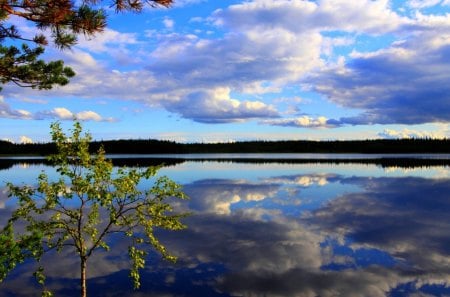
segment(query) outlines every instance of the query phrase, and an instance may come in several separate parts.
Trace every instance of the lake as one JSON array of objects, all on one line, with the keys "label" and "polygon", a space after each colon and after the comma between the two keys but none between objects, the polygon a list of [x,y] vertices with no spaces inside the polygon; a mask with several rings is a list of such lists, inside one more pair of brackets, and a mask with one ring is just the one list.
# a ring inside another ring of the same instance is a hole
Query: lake
[{"label": "lake", "polygon": [[[159,232],[159,236],[168,249],[180,258],[176,264],[164,262],[155,252],[151,254],[146,267],[141,274],[142,289],[134,291],[128,275],[127,247],[119,238],[111,240],[111,252],[99,252],[91,258],[88,264],[88,295],[93,296],[450,296],[450,155],[273,155],[235,155],[123,156],[115,160],[116,165],[135,164],[149,165],[163,161],[167,164],[159,172],[182,184],[190,200],[175,204],[176,209],[193,212],[184,222],[189,229],[176,232]],[[51,174],[55,171],[38,158],[5,158],[0,161],[0,223],[4,223],[14,205],[7,200],[4,182],[32,184],[43,169]],[[57,255],[48,255],[44,258],[49,276],[47,281],[56,296],[77,296],[78,280],[78,263],[68,252]],[[32,274],[32,263],[26,263],[15,270],[0,286],[0,296],[41,296]]]}]

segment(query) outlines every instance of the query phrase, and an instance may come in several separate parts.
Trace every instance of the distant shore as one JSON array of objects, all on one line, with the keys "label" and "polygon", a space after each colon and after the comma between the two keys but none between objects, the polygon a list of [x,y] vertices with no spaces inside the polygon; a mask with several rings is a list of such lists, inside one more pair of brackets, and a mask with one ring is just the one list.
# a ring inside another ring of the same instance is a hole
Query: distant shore
[{"label": "distant shore", "polygon": [[[97,141],[91,143],[91,147],[92,151],[96,151],[101,146],[103,146],[107,154],[171,154],[226,153],[346,153],[383,154],[428,153],[434,154],[441,153],[450,153],[450,139],[398,139],[394,140],[388,139],[364,140],[329,141],[310,141],[306,140],[286,141],[248,141],[224,143],[181,143],[148,139],[150,140],[119,140]],[[53,143],[42,143],[16,144],[6,141],[0,141],[0,156],[48,156],[56,151]]]}]

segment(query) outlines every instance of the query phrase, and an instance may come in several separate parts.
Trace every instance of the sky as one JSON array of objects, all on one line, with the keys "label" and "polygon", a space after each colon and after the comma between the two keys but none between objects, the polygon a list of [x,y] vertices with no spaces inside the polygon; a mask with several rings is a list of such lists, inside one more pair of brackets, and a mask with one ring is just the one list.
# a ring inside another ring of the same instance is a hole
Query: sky
[{"label": "sky", "polygon": [[[333,140],[419,137],[450,138],[450,0],[357,0],[271,0],[179,0],[170,8],[147,8],[141,13],[116,13],[104,2],[108,15],[108,28],[102,33],[90,38],[79,36],[79,43],[70,50],[61,51],[49,45],[44,56],[46,60],[63,59],[77,74],[68,85],[42,91],[6,84],[0,94],[0,138],[16,142],[49,142],[50,123],[57,121],[69,129],[75,116],[96,140],[119,139],[157,139],[181,142],[226,142],[252,140]],[[9,22],[16,25],[25,35],[35,33],[35,25],[12,17]]]}]

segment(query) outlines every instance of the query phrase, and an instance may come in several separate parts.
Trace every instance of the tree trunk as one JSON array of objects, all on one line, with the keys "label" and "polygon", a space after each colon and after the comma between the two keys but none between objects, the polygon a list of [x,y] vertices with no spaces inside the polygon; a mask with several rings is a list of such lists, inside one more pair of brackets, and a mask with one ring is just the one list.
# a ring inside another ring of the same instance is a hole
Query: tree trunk
[{"label": "tree trunk", "polygon": [[86,277],[86,275],[87,257],[81,257],[80,260],[81,267],[80,272],[81,275],[80,280],[81,287],[80,296],[83,297],[87,297]]}]

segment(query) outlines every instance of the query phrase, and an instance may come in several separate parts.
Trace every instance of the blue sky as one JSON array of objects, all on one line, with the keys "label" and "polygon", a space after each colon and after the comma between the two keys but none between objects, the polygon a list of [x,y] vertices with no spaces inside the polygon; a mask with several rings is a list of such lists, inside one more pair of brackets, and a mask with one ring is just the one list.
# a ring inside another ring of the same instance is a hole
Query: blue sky
[{"label": "blue sky", "polygon": [[[80,35],[78,45],[66,52],[47,47],[45,59],[62,59],[77,72],[69,85],[45,92],[6,85],[0,95],[0,138],[18,142],[29,141],[40,142],[49,140],[49,124],[57,120],[69,127],[74,116],[84,121],[84,126],[97,139],[153,138],[189,142],[298,139],[356,139],[412,137],[450,137],[450,0],[371,1],[367,0],[268,1],[178,0],[172,8],[147,8],[140,14],[124,13],[116,14],[108,8],[108,29],[89,40]],[[10,22],[16,24],[25,34],[34,32],[33,24],[12,18]]]}]

